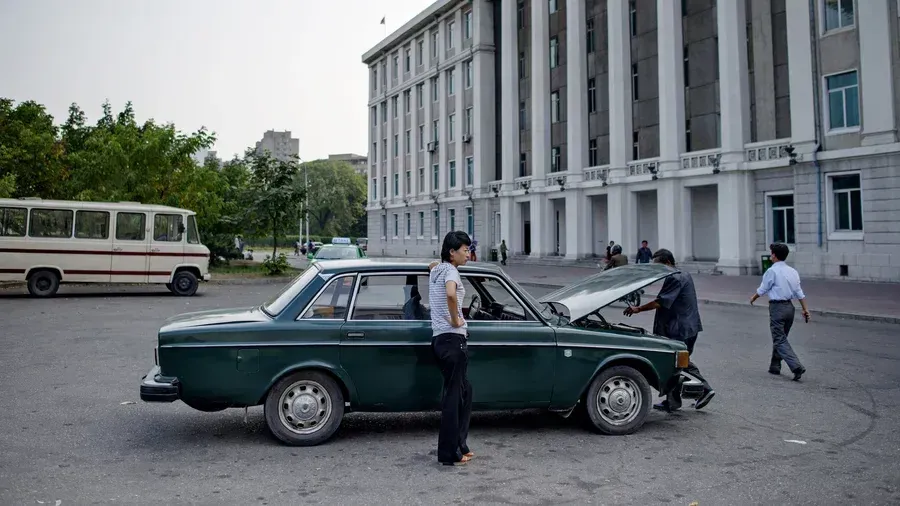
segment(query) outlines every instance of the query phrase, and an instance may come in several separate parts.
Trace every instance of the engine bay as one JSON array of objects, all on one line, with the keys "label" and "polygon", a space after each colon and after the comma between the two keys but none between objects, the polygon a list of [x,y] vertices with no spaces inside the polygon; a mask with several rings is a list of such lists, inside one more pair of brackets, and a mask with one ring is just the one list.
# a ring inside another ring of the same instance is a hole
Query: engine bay
[{"label": "engine bay", "polygon": [[588,330],[609,330],[636,333],[639,334],[648,334],[647,330],[643,327],[630,325],[623,323],[612,323],[606,320],[601,313],[597,310],[578,320],[570,323],[570,325],[577,328],[582,328]]}]

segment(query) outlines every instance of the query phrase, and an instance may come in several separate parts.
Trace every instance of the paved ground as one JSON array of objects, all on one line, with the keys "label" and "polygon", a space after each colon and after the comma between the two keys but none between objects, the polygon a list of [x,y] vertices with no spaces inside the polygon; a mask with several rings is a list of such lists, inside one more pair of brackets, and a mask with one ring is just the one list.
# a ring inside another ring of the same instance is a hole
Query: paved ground
[{"label": "paved ground", "polygon": [[[172,297],[164,289],[68,287],[69,296],[47,301],[0,293],[0,383],[4,395],[0,426],[0,504],[298,504],[443,504],[461,502],[484,504],[748,504],[897,504],[900,499],[900,342],[896,326],[869,322],[834,320],[797,324],[791,340],[810,372],[800,383],[766,374],[769,337],[763,316],[749,308],[702,306],[705,330],[694,357],[719,394],[705,410],[669,415],[653,412],[641,432],[627,437],[596,436],[573,421],[536,411],[475,414],[469,443],[479,457],[464,469],[437,466],[434,455],[439,417],[435,414],[351,414],[333,441],[314,448],[290,448],[277,443],[265,427],[261,408],[252,408],[245,424],[242,409],[202,414],[180,403],[155,405],[139,401],[138,382],[151,365],[156,329],[165,318],[177,312],[256,304],[278,290],[278,285],[204,286],[195,298]],[[648,325],[647,314],[633,319]]]}]

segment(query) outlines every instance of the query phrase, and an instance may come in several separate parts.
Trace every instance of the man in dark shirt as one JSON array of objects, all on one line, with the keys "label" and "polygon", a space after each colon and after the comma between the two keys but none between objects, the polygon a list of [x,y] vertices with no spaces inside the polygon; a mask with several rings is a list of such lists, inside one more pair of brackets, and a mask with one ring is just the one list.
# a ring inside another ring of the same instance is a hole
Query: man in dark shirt
[{"label": "man in dark shirt", "polygon": [[637,254],[637,263],[650,263],[652,256],[652,252],[648,246],[648,241],[644,240],[641,244],[641,248],[639,250]]},{"label": "man in dark shirt", "polygon": [[[696,294],[692,278],[688,272],[681,272],[667,277],[656,299],[641,306],[626,308],[624,314],[628,316],[648,310],[656,310],[653,329],[653,334],[684,342],[687,346],[688,353],[692,354],[699,332],[703,330],[698,308]],[[700,409],[706,406],[715,394],[714,391],[693,362],[689,362],[686,372],[703,383],[703,391],[693,407]],[[671,412],[681,408],[681,382],[667,395],[667,400],[653,406],[656,409]],[[659,249],[652,256],[653,261],[674,268],[675,264],[673,253],[666,249]]]}]

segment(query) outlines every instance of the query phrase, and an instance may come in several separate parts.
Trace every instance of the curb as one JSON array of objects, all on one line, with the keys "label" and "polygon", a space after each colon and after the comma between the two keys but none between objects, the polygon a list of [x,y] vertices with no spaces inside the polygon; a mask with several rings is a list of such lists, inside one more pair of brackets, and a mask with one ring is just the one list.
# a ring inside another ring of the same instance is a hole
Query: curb
[{"label": "curb", "polygon": [[[811,309],[810,313],[816,316],[849,320],[864,321],[900,325],[900,317],[835,311]],[[765,308],[765,305],[752,306],[748,303],[705,299],[698,298],[698,303],[706,305],[733,307]],[[518,284],[524,287],[529,287],[549,289],[558,289],[563,286],[554,284],[527,282],[519,282]]]}]

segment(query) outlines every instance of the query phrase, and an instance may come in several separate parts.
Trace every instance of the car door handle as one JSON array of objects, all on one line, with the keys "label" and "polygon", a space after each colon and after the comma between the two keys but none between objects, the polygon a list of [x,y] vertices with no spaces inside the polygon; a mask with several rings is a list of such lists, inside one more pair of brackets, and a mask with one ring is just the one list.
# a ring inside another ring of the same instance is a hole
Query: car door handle
[{"label": "car door handle", "polygon": [[123,248],[119,247],[117,247],[112,250],[115,252],[119,252],[123,250]]},{"label": "car door handle", "polygon": [[152,247],[151,252],[158,252],[161,250],[158,248],[153,248]]},{"label": "car door handle", "polygon": [[357,331],[358,332],[349,332],[346,334],[348,338],[364,338],[366,333]]}]

